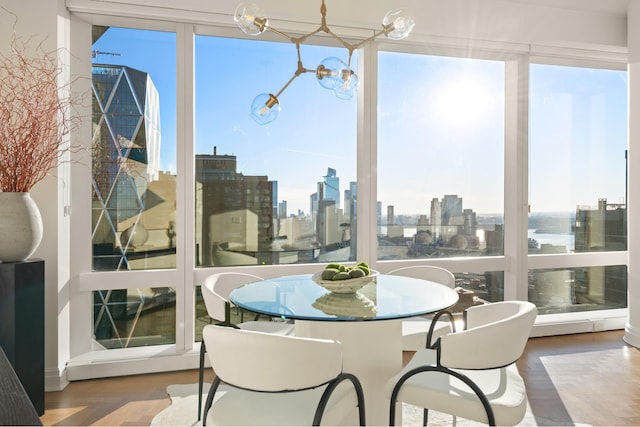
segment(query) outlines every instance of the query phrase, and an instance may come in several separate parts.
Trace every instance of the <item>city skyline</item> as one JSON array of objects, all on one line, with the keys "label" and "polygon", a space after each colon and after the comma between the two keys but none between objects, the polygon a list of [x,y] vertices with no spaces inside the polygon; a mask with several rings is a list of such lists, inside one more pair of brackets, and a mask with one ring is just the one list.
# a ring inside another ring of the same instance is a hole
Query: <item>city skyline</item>
[{"label": "city skyline", "polygon": [[[289,212],[309,211],[308,201],[319,178],[331,167],[338,171],[344,184],[356,180],[356,102],[338,100],[319,86],[310,75],[302,75],[281,95],[282,111],[274,123],[261,128],[248,117],[250,100],[260,92],[276,91],[289,77],[295,56],[288,44],[196,36],[196,154],[211,154],[215,144],[221,152],[238,156],[238,169],[249,175],[265,174],[279,183],[279,202],[287,201]],[[460,194],[480,214],[498,214],[503,212],[503,94],[500,85],[502,62],[403,54],[403,80],[411,90],[414,81],[425,85],[415,93],[429,101],[426,105],[414,105],[410,90],[393,110],[379,107],[378,153],[379,167],[378,198],[384,206],[393,205],[398,213],[414,214],[427,211],[431,198],[447,194]],[[588,69],[576,78],[551,74],[559,70],[532,67],[532,123],[542,123],[531,129],[529,200],[534,211],[573,211],[579,205],[595,205],[600,197],[619,202],[624,196],[624,150],[626,146],[626,124],[626,102],[620,90],[616,89],[616,98],[609,100],[588,91],[603,91],[627,75],[622,72],[609,71],[611,81],[602,81],[601,70],[594,74]],[[97,55],[96,63],[123,64],[147,71],[160,92],[162,127],[161,169],[176,173],[176,152],[180,147],[176,133],[175,34],[111,28],[92,46],[96,51],[116,53],[120,56]],[[304,65],[311,66],[329,54],[343,55],[345,50],[304,45]],[[411,153],[429,155],[429,168],[414,167]],[[603,119],[583,127],[570,116],[592,118],[602,115]],[[545,126],[544,122],[559,116],[566,118],[564,126]],[[576,93],[557,94],[554,85],[570,85]],[[389,164],[387,153],[395,150],[404,157]],[[404,129],[407,120],[422,127]],[[424,130],[429,123],[438,124],[428,132]],[[393,121],[397,116],[406,122],[397,124]],[[379,90],[382,95],[385,89],[381,80]],[[429,79],[419,78],[429,71]],[[342,185],[341,194],[349,187]],[[416,119],[407,119],[416,112]],[[590,75],[600,83],[589,80]]]}]

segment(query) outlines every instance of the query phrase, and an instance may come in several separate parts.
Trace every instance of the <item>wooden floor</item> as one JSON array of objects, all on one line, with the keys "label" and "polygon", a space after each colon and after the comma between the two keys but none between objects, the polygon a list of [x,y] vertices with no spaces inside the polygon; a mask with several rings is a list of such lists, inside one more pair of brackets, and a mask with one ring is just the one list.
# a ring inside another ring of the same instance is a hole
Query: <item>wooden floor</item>
[{"label": "wooden floor", "polygon": [[[622,339],[623,331],[602,332],[530,339],[525,354],[517,364],[526,382],[532,412],[541,425],[548,420],[553,420],[555,425],[589,424],[595,426],[607,426],[640,425],[640,350],[625,344]],[[85,426],[91,425],[132,426],[147,426],[156,414],[170,404],[166,391],[166,385],[197,382],[197,370],[80,381],[73,382],[61,392],[45,393],[45,413],[41,418],[44,425]],[[212,374],[208,369],[206,380],[211,382]]]}]

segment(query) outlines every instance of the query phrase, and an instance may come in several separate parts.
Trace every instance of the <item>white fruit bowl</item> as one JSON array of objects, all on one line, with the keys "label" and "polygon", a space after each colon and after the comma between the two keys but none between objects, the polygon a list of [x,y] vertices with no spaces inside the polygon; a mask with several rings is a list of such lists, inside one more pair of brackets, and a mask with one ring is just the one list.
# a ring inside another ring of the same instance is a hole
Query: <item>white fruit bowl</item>
[{"label": "white fruit bowl", "polygon": [[370,274],[366,276],[342,280],[324,280],[321,277],[323,271],[315,273],[311,279],[331,292],[340,293],[353,293],[375,280],[379,273],[377,270],[370,270]]}]

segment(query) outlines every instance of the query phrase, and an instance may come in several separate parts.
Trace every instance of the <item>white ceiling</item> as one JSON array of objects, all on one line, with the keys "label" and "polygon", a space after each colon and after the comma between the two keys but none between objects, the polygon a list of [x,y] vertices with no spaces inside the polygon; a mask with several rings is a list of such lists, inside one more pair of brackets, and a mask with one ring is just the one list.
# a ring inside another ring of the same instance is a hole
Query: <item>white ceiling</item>
[{"label": "white ceiling", "polygon": [[628,5],[631,0],[507,0],[512,2],[519,3],[539,5],[551,7],[585,11],[595,13],[605,13],[617,15],[626,16]]}]

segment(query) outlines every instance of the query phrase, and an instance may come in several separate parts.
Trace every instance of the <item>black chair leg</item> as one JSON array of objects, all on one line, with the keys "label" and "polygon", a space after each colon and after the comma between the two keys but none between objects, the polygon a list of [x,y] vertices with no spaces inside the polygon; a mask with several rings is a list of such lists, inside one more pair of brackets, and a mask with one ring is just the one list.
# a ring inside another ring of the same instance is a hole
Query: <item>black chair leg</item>
[{"label": "black chair leg", "polygon": [[428,409],[424,408],[423,411],[423,426],[427,426],[428,422]]},{"label": "black chair leg", "polygon": [[213,382],[209,390],[205,404],[204,411],[202,419],[202,426],[205,427],[208,413],[212,405],[213,400],[215,393],[217,389],[220,384],[220,381],[218,377],[216,377]]},{"label": "black chair leg", "polygon": [[201,345],[199,359],[199,373],[198,396],[198,413],[197,420],[200,421],[202,412],[202,400],[204,376],[204,358],[206,351],[205,343],[202,340]]}]

